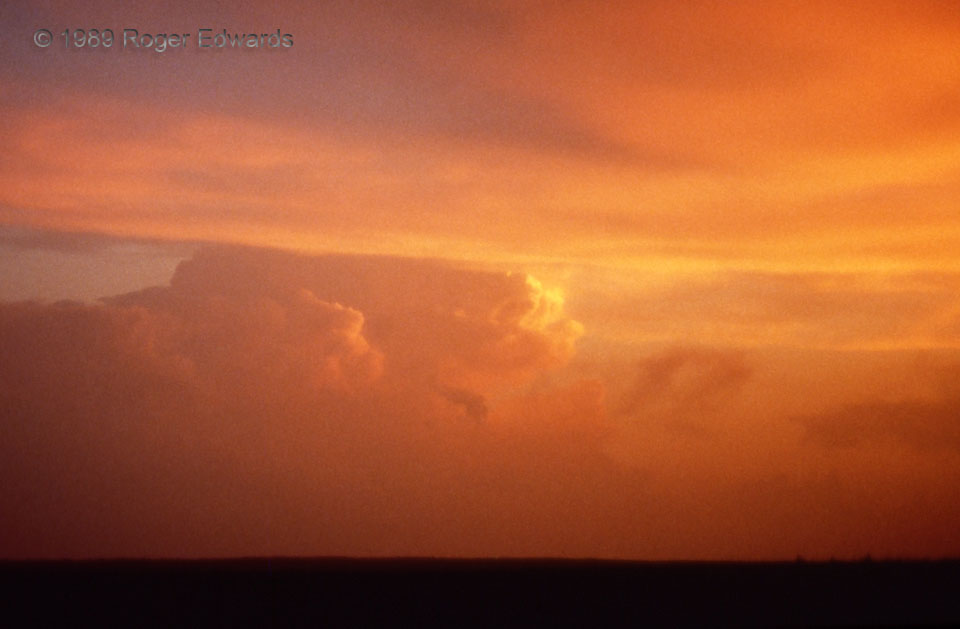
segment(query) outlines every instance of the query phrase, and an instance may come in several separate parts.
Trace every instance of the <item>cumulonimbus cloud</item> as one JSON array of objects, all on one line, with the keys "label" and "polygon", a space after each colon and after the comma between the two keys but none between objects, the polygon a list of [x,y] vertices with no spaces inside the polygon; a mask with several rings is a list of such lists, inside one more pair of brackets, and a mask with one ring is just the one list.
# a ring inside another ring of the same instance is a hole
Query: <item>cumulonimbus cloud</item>
[{"label": "cumulonimbus cloud", "polygon": [[[376,533],[355,533],[380,521],[380,516],[364,515],[364,504],[400,519],[412,517],[389,506],[410,502],[409,513],[441,518],[428,503],[438,500],[429,478],[449,465],[466,468],[476,481],[485,476],[468,461],[448,462],[442,445],[485,422],[492,406],[485,397],[505,392],[568,360],[582,328],[564,314],[560,298],[526,275],[459,270],[436,262],[342,256],[306,257],[266,250],[215,248],[203,250],[180,266],[169,285],[104,299],[98,304],[21,302],[0,304],[0,391],[7,413],[2,428],[3,503],[8,506],[4,538],[28,554],[162,552],[171,545],[199,553],[189,540],[175,541],[161,531],[162,525],[212,532],[230,523],[263,536],[268,527],[258,509],[275,514],[287,531],[307,524],[303,509],[332,509],[326,549],[369,549]],[[503,439],[538,449],[508,406],[496,412],[499,427],[474,446],[488,459],[509,465]],[[225,543],[238,552],[243,544],[205,539],[210,553]],[[99,535],[104,528],[123,527],[123,533],[109,539]],[[524,474],[540,477],[548,471],[521,465]],[[524,422],[545,415],[526,406]],[[303,545],[317,547],[318,530]]]},{"label": "cumulonimbus cloud", "polygon": [[[863,406],[849,431],[861,442],[893,443],[896,466],[877,467],[872,449],[827,449],[807,439],[786,418],[751,409],[768,367],[757,354],[706,346],[631,351],[621,371],[585,370],[571,358],[582,327],[566,314],[560,296],[527,275],[468,270],[435,261],[338,255],[300,256],[266,249],[206,248],[180,265],[169,284],[90,303],[0,303],[0,557],[29,557],[325,554],[358,555],[591,555],[647,558],[777,556],[852,551],[851,538],[899,553],[943,547],[943,535],[957,527],[956,501],[940,480],[956,478],[956,466],[941,447],[925,468],[889,434],[950,441],[949,403],[933,402],[908,418],[905,411],[866,425],[865,412],[892,409]],[[919,487],[926,492],[923,520],[897,516]],[[881,517],[897,523],[885,536],[871,536],[870,522]],[[814,513],[817,525],[783,527]],[[913,484],[900,482],[905,470],[918,471]]]}]

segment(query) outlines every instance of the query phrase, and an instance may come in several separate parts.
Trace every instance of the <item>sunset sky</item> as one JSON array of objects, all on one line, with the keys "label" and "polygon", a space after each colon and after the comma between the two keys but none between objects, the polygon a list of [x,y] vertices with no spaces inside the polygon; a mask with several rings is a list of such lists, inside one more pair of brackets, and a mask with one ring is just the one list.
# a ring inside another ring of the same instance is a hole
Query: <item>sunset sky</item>
[{"label": "sunset sky", "polygon": [[[171,557],[285,555],[563,556],[650,559],[759,559],[960,556],[960,9],[953,1],[855,2],[481,1],[73,2],[13,0],[0,10],[0,557]],[[200,49],[198,29],[292,35],[293,47]],[[124,28],[152,34],[190,33],[185,47],[156,51],[122,46]],[[66,48],[62,31],[112,28],[112,48]],[[33,43],[38,28],[51,31],[49,48]]]}]

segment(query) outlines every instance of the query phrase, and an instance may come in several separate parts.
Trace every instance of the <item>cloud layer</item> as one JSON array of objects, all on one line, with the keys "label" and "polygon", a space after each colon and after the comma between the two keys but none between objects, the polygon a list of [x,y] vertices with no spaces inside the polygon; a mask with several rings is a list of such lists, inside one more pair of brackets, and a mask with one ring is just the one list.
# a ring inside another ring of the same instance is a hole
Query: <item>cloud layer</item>
[{"label": "cloud layer", "polygon": [[[465,440],[470,430],[490,432],[487,396],[515,395],[512,389],[567,361],[582,328],[563,314],[561,301],[529,276],[460,271],[441,264],[377,258],[303,258],[275,251],[206,249],[179,267],[170,286],[118,296],[98,304],[21,302],[0,306],[0,336],[5,352],[0,388],[9,413],[4,423],[6,553],[148,553],[174,548],[180,553],[229,552],[302,552],[329,534],[336,542],[325,551],[375,552],[391,538],[368,533],[381,518],[403,519],[411,535],[416,514],[442,519],[446,506],[430,504],[454,487],[433,488],[445,466],[473,465],[445,451],[444,440]],[[292,521],[307,526],[303,509],[320,509],[330,509],[300,548],[268,541],[272,521],[289,534]],[[195,527],[211,536],[210,519],[235,534],[260,536],[250,549],[251,538],[195,541],[161,532],[162,526]],[[489,436],[486,455],[500,456],[497,438]],[[369,530],[364,541],[351,541],[351,527]],[[576,388],[569,394],[572,406],[582,405]],[[335,522],[335,533],[323,529],[326,518]],[[444,483],[472,482],[455,476]],[[105,526],[117,535],[101,536]]]},{"label": "cloud layer", "polygon": [[[957,448],[932,445],[955,437],[947,419],[956,404],[937,387],[897,388],[904,361],[884,358],[876,365],[826,362],[804,382],[788,356],[705,346],[612,350],[596,368],[589,348],[577,355],[577,340],[590,332],[566,314],[561,296],[528,275],[469,270],[434,261],[341,255],[312,257],[259,249],[211,247],[180,264],[169,285],[116,296],[96,304],[20,302],[0,304],[0,389],[5,411],[0,431],[1,556],[181,556],[275,554],[442,555],[545,555],[674,558],[774,557],[879,554],[941,554],[960,547],[955,533],[960,516],[949,489],[960,475]],[[950,361],[926,366],[915,382],[946,381]],[[930,401],[923,406],[876,402],[883,390]],[[909,519],[901,511],[907,504],[927,517]],[[796,395],[812,385],[822,396]],[[842,394],[860,376],[861,388]]]},{"label": "cloud layer", "polygon": [[[2,27],[13,63],[1,69],[0,221],[28,226],[174,239],[198,239],[357,252],[440,256],[464,260],[569,259],[636,268],[638,261],[766,271],[882,267],[957,271],[960,231],[950,199],[959,195],[955,52],[960,36],[957,22],[937,2],[813,3],[778,6],[749,1],[735,6],[548,3],[476,3],[451,9],[438,2],[277,3],[268,12],[257,6],[212,9],[174,2],[161,13],[147,3],[100,0],[79,10],[62,2],[8,8]],[[282,24],[297,32],[296,46],[277,55],[206,55],[194,48],[173,54],[98,54],[81,57],[37,48],[24,35],[44,22],[56,33],[79,20],[165,24],[191,31],[203,23]]]}]

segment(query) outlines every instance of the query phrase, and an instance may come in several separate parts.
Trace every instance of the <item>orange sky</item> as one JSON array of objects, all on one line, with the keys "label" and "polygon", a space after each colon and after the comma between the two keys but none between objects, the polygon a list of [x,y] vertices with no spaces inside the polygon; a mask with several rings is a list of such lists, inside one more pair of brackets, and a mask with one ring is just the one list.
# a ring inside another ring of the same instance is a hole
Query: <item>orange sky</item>
[{"label": "orange sky", "polygon": [[[424,0],[163,7],[144,2],[16,3],[0,7],[0,394],[9,399],[0,472],[18,480],[2,491],[1,556],[341,554],[544,555],[714,559],[960,555],[960,355],[960,99],[960,15],[951,2],[563,2],[436,2]],[[183,50],[65,50],[61,30],[96,26],[194,34]],[[196,29],[293,33],[294,47],[280,50],[198,50]],[[54,33],[54,45],[41,50],[31,40],[38,27]]]}]

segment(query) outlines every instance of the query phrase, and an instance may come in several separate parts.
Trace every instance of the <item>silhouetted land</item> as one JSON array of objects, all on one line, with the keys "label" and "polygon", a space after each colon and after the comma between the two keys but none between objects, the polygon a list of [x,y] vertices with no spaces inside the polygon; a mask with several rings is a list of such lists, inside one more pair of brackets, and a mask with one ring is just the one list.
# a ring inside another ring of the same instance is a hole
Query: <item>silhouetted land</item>
[{"label": "silhouetted land", "polygon": [[808,626],[945,625],[960,622],[960,561],[725,563],[674,562],[668,563],[546,560],[313,559],[246,559],[218,561],[156,561],[0,562],[0,626],[80,625],[107,626],[384,626],[539,626],[656,625]]}]

